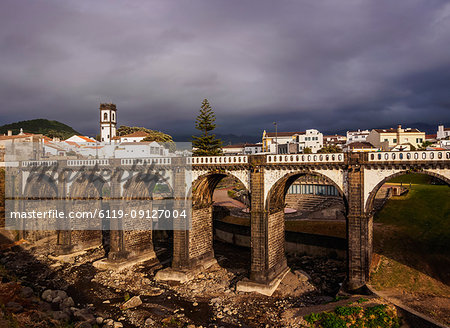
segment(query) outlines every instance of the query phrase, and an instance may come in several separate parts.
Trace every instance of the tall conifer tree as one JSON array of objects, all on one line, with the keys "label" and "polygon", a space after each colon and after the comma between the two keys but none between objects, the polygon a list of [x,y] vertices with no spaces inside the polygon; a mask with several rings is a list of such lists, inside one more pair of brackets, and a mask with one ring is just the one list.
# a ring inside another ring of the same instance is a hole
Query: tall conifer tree
[{"label": "tall conifer tree", "polygon": [[196,120],[196,129],[200,130],[203,133],[199,136],[193,136],[192,145],[196,148],[193,153],[196,156],[214,156],[222,154],[222,144],[221,140],[216,138],[217,137],[213,134],[208,133],[216,128],[215,119],[215,115],[207,99],[204,99],[201,106],[200,113]]}]

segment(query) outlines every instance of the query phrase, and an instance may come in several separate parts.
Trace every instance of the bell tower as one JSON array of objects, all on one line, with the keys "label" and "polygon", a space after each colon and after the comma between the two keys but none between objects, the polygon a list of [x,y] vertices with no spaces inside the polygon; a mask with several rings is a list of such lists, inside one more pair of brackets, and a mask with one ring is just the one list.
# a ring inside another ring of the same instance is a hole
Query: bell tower
[{"label": "bell tower", "polygon": [[117,109],[115,104],[109,103],[101,103],[100,106],[100,134],[102,142],[111,142],[112,138],[116,136],[116,127],[117,117],[116,113]]}]

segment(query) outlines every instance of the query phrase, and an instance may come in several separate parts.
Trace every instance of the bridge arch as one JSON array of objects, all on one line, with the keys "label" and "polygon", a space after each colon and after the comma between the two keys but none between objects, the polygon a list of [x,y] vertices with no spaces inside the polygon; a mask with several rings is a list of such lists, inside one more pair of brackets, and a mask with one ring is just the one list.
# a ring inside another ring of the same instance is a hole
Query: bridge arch
[{"label": "bridge arch", "polygon": [[287,263],[285,253],[285,215],[284,211],[286,194],[290,186],[301,176],[310,175],[319,176],[332,185],[337,189],[339,194],[343,200],[346,220],[347,221],[348,207],[348,201],[342,188],[333,180],[323,173],[310,170],[290,170],[277,180],[268,191],[265,203],[267,234],[267,242],[269,246],[267,254],[267,265],[269,269],[269,277],[271,277],[287,268]]},{"label": "bridge arch", "polygon": [[[58,197],[58,186],[56,181],[50,176],[46,174],[31,174],[26,180],[23,192],[23,197],[25,198],[24,205],[33,208],[28,208],[26,210],[47,211],[49,206],[49,202]],[[44,221],[40,220],[39,222],[27,222],[26,238],[32,241],[36,241],[40,239],[54,235],[55,231],[44,229],[46,223],[51,228],[56,225],[56,221],[50,222],[50,218]]]},{"label": "bridge arch", "polygon": [[172,268],[189,268],[201,266],[206,267],[215,262],[214,258],[213,241],[213,197],[214,191],[220,181],[226,177],[231,177],[244,185],[248,191],[247,184],[238,177],[227,170],[212,170],[208,171],[197,172],[194,177],[189,195],[191,196],[192,203],[190,231],[174,231],[174,247]]},{"label": "bridge arch", "polygon": [[289,188],[299,177],[307,175],[318,176],[323,178],[337,189],[339,195],[343,198],[346,214],[348,213],[348,203],[347,198],[341,186],[337,184],[334,180],[327,175],[323,173],[316,171],[302,170],[298,170],[287,173],[276,181],[267,192],[266,204],[265,204],[267,211],[272,212],[277,209],[284,207],[285,197],[287,192]]},{"label": "bridge arch", "polygon": [[[90,212],[96,209],[100,210],[104,209],[104,204],[103,199],[111,196],[111,184],[106,181],[101,175],[93,174],[88,171],[81,171],[79,176],[75,177],[71,182],[69,187],[68,196],[71,202],[70,207],[70,212]],[[61,239],[62,249],[62,253],[68,253],[101,245],[105,246],[106,253],[109,247],[109,236],[107,230],[102,230],[103,221],[98,217],[93,220],[87,219],[83,221],[79,220],[76,223],[76,227],[72,227],[70,231],[65,231]]]},{"label": "bridge arch", "polygon": [[[394,173],[389,171],[388,174],[378,180],[375,186],[369,191],[365,204],[365,213],[370,217],[373,213],[373,206],[376,194],[384,184],[393,178],[411,173],[416,173],[423,174],[437,178],[445,183],[450,187],[450,171],[448,176],[427,170],[419,170],[415,171],[409,170],[401,170]],[[445,170],[444,173],[445,175]]]}]

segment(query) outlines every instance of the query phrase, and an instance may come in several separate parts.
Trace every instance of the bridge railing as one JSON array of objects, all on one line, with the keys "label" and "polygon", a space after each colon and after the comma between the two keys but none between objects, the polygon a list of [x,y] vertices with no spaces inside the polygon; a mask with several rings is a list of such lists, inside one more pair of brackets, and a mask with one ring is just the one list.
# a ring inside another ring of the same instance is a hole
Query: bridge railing
[{"label": "bridge railing", "polygon": [[83,160],[76,159],[72,160],[67,160],[67,166],[94,166],[98,165],[100,166],[105,165],[109,165],[109,160],[107,159],[91,159]]},{"label": "bridge railing", "polygon": [[22,167],[26,167],[41,166],[50,166],[57,165],[57,161],[22,161],[21,164]]},{"label": "bridge railing", "polygon": [[375,162],[398,161],[435,161],[450,160],[450,151],[411,151],[407,152],[378,152],[369,154],[368,158],[369,162]]},{"label": "bridge railing", "polygon": [[156,157],[154,158],[150,158],[130,159],[121,159],[121,164],[124,165],[145,165],[143,164],[150,165],[170,165],[171,163],[171,158],[166,158]]},{"label": "bridge railing", "polygon": [[198,157],[194,157],[190,158],[191,164],[199,165],[204,164],[241,164],[248,163],[248,156],[200,156]]},{"label": "bridge railing", "polygon": [[311,162],[318,163],[325,163],[344,162],[344,154],[340,153],[325,153],[323,154],[300,154],[278,155],[267,155],[267,163],[307,163]]}]

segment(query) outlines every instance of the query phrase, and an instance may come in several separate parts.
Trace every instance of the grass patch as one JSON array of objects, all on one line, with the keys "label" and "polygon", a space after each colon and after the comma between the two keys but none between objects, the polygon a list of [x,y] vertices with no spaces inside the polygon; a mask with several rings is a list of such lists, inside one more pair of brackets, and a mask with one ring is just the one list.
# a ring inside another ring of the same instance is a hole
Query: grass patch
[{"label": "grass patch", "polygon": [[426,174],[416,173],[411,173],[407,174],[395,177],[389,180],[388,183],[392,183],[415,184],[430,184],[436,179],[431,176]]},{"label": "grass patch", "polygon": [[339,306],[335,308],[333,312],[311,313],[303,318],[307,324],[305,327],[324,328],[368,327],[378,327],[395,328],[400,327],[400,320],[397,315],[395,308],[382,304],[364,308],[359,306]]},{"label": "grass patch", "polygon": [[381,223],[400,227],[410,237],[426,247],[425,251],[433,253],[447,253],[450,246],[450,188],[446,185],[413,185],[411,189],[407,195],[392,197],[386,204],[381,211],[376,214],[374,220]]}]

